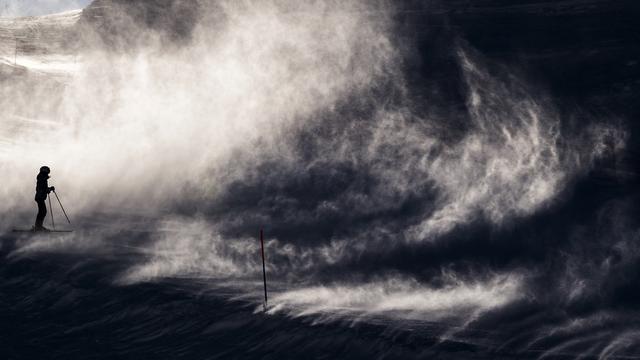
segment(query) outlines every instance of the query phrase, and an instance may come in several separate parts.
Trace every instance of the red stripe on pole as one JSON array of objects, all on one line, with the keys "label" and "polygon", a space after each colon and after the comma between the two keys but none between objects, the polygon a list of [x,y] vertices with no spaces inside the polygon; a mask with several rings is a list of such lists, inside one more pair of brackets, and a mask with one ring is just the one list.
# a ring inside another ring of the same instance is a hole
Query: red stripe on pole
[{"label": "red stripe on pole", "polygon": [[265,261],[264,248],[263,231],[264,230],[260,229],[260,239],[261,245],[262,265],[263,273],[264,293],[264,308],[266,311],[267,301],[267,293],[266,272]]}]

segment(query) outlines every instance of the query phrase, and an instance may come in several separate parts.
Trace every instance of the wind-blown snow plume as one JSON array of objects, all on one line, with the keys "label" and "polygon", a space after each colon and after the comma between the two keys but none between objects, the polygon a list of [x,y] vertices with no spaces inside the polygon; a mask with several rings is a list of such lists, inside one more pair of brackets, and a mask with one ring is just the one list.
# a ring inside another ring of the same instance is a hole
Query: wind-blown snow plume
[{"label": "wind-blown snow plume", "polygon": [[562,191],[568,179],[579,171],[571,163],[563,162],[564,152],[573,153],[581,149],[563,148],[560,142],[560,122],[551,105],[542,98],[537,99],[527,87],[514,78],[504,80],[491,77],[486,69],[468,54],[461,50],[459,56],[468,90],[469,132],[460,142],[443,150],[439,157],[427,165],[426,171],[440,194],[436,210],[415,229],[421,238],[431,238],[451,230],[454,226],[480,218],[498,225],[516,216],[526,216],[553,199]]},{"label": "wind-blown snow plume", "polygon": [[[155,43],[123,53],[111,53],[93,49],[78,53],[78,71],[72,74],[63,89],[34,94],[29,88],[4,83],[4,93],[11,93],[14,100],[4,111],[7,116],[20,116],[32,105],[44,101],[58,104],[51,112],[37,115],[57,125],[48,131],[38,134],[39,126],[24,126],[18,131],[9,129],[14,146],[4,147],[2,168],[16,179],[29,179],[40,164],[47,163],[54,169],[53,178],[71,197],[76,209],[91,207],[105,202],[115,206],[132,206],[142,200],[150,210],[160,202],[174,199],[187,182],[196,183],[203,193],[216,193],[220,188],[215,174],[243,171],[216,168],[234,152],[250,149],[257,139],[264,139],[272,147],[278,147],[279,137],[292,126],[302,126],[315,111],[330,107],[348,94],[366,89],[389,71],[394,55],[384,21],[368,22],[363,11],[368,5],[355,2],[340,4],[295,4],[222,2],[202,11],[221,11],[216,16],[223,24],[200,23],[187,46],[169,51]],[[2,213],[22,207],[29,187],[17,181],[4,187]],[[129,29],[117,29],[125,34]]]},{"label": "wind-blown snow plume", "polygon": [[[480,284],[470,280],[433,288],[422,282],[427,275],[390,283],[375,282],[403,259],[388,259],[386,251],[405,247],[420,250],[455,230],[478,222],[496,227],[523,219],[559,200],[570,183],[590,168],[594,160],[624,147],[622,131],[587,121],[586,130],[567,129],[544,91],[532,87],[506,67],[500,68],[461,42],[454,46],[460,84],[463,114],[441,116],[449,110],[435,96],[418,111],[405,74],[402,38],[394,33],[392,7],[364,1],[332,2],[198,2],[199,12],[190,27],[177,35],[163,31],[163,15],[142,26],[135,17],[127,18],[127,2],[113,1],[114,17],[125,40],[104,30],[113,25],[105,20],[102,27],[90,27],[102,7],[91,7],[75,25],[74,40],[65,50],[70,69],[65,76],[52,76],[53,69],[29,67],[36,60],[43,65],[47,49],[23,53],[19,65],[12,66],[3,53],[2,66],[11,68],[10,80],[1,82],[3,116],[16,124],[1,129],[0,168],[12,178],[0,188],[0,215],[19,214],[31,208],[35,171],[45,163],[53,169],[52,185],[65,194],[65,202],[74,214],[134,214],[150,219],[148,227],[161,227],[175,215],[179,224],[176,231],[152,230],[142,248],[145,257],[118,279],[127,284],[174,276],[246,277],[257,267],[253,237],[259,226],[271,226],[275,235],[269,235],[270,271],[285,278],[310,277],[303,288],[279,294],[274,301],[281,307],[301,308],[301,314],[347,308],[349,312],[416,312],[436,318],[464,308],[471,314],[507,304],[518,297],[520,278],[490,279]],[[329,286],[313,283],[315,274],[342,266],[367,284],[345,281]],[[363,274],[359,267],[369,254],[388,267],[378,273]],[[42,245],[25,244],[25,251],[37,251]],[[70,22],[78,16],[76,12],[64,18]],[[575,131],[574,138],[567,140],[566,131]],[[330,305],[315,304],[316,296]]]},{"label": "wind-blown snow plume", "polygon": [[366,317],[397,313],[401,317],[432,321],[445,319],[449,321],[468,321],[484,312],[503,305],[522,296],[519,292],[520,280],[515,276],[497,276],[484,283],[471,284],[458,281],[454,281],[439,289],[435,289],[424,286],[415,281],[399,279],[393,279],[354,286],[321,286],[304,288],[276,294],[272,300],[273,307],[270,312],[275,313],[284,309],[295,316],[321,315],[329,320],[351,315]]}]

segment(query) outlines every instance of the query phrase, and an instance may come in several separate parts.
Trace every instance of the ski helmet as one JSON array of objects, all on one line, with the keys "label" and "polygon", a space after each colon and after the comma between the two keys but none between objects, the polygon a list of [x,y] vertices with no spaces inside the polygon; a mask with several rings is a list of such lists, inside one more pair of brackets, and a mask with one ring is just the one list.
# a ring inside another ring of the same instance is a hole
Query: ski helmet
[{"label": "ski helmet", "polygon": [[40,168],[40,172],[43,173],[49,174],[50,172],[50,168],[47,166],[43,166]]}]

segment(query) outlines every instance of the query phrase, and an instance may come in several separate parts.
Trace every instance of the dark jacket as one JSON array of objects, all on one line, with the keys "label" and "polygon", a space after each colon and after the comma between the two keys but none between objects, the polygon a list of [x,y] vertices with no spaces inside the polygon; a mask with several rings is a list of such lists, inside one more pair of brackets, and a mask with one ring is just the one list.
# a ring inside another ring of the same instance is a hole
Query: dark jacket
[{"label": "dark jacket", "polygon": [[49,176],[47,174],[43,173],[39,173],[37,176],[36,192],[35,199],[37,201],[43,201],[47,198],[47,194],[51,193],[50,192],[50,188],[48,186],[48,180]]}]

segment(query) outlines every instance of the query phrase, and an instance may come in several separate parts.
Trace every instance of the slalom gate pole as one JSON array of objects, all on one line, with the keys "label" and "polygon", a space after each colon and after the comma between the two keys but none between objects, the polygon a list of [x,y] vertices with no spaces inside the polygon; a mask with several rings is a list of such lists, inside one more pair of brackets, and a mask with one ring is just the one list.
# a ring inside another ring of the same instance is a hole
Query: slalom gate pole
[{"label": "slalom gate pole", "polygon": [[266,272],[265,261],[264,248],[263,233],[263,229],[260,229],[260,241],[261,245],[262,265],[263,274],[264,292],[264,302],[263,306],[265,312],[266,311],[267,303],[267,293]]},{"label": "slalom gate pole", "polygon": [[51,219],[52,229],[55,230],[54,217],[53,209],[51,205],[51,197],[49,196],[48,195],[49,207]]},{"label": "slalom gate pole", "polygon": [[61,203],[59,198],[56,192],[54,191],[53,190],[54,195],[55,195],[58,202],[62,209],[63,213],[68,221],[69,224],[71,224],[71,223],[62,204]]}]

